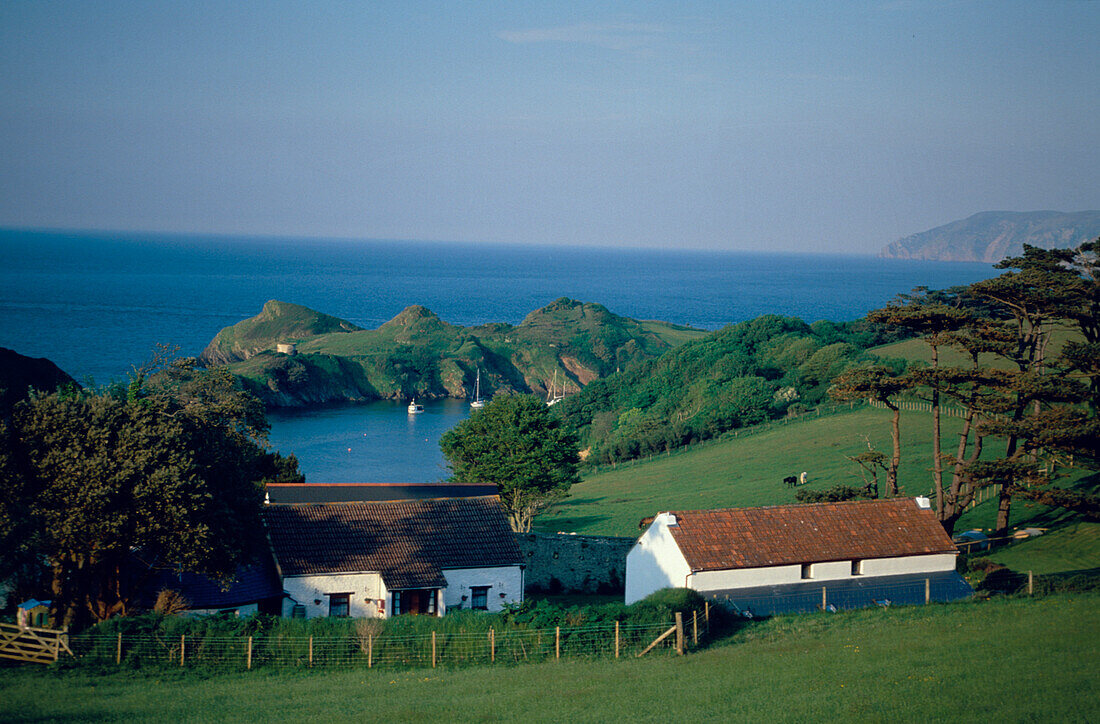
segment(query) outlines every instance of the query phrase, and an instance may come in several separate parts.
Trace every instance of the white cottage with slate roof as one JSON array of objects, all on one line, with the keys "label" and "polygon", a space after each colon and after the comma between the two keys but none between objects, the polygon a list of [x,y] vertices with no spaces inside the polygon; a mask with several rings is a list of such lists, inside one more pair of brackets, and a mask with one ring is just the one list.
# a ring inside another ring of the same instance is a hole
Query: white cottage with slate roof
[{"label": "white cottage with slate roof", "polygon": [[385,617],[403,614],[443,615],[449,609],[465,608],[498,611],[505,604],[523,601],[523,566],[521,553],[495,496],[444,499],[268,506],[263,514],[276,565],[287,597],[283,615],[309,617],[326,616]]}]

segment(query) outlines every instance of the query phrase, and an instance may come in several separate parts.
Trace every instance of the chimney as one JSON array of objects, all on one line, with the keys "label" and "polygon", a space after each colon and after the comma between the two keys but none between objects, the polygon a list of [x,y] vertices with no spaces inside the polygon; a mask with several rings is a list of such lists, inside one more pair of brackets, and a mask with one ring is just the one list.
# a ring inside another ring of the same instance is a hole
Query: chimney
[{"label": "chimney", "polygon": [[924,509],[931,509],[931,502],[929,498],[925,496],[917,496],[915,500],[919,508]]}]

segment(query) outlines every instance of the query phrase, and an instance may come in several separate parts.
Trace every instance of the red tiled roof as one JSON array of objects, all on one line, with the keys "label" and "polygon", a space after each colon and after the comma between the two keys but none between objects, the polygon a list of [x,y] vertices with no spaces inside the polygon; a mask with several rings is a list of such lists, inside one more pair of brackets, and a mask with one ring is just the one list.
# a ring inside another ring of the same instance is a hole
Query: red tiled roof
[{"label": "red tiled roof", "polygon": [[520,565],[523,559],[496,496],[454,499],[440,499],[387,502],[362,502],[291,506],[267,506],[262,513],[276,560],[284,576],[347,572],[380,572],[388,588],[435,587],[446,585],[441,569]]},{"label": "red tiled roof", "polygon": [[669,528],[692,571],[718,570],[820,562],[955,552],[956,548],[930,509],[920,508],[912,497],[892,499],[800,505],[676,512],[677,524]]}]

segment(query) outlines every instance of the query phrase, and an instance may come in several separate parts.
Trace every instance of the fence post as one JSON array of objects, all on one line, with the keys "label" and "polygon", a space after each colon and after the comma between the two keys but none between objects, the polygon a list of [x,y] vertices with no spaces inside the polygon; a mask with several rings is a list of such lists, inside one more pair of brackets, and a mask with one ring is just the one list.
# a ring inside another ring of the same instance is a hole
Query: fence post
[{"label": "fence post", "polygon": [[121,661],[122,647],[122,639],[123,635],[120,631],[117,638],[116,659],[116,664],[120,665]]},{"label": "fence post", "polygon": [[555,626],[555,659],[560,659],[560,626]]},{"label": "fence post", "polygon": [[704,615],[707,631],[708,636],[709,634],[709,600],[704,602],[705,606],[704,611]]},{"label": "fence post", "polygon": [[925,604],[927,605],[930,601],[930,579],[926,578],[925,581]]},{"label": "fence post", "polygon": [[827,605],[827,595],[826,588],[824,585],[822,588],[822,593],[821,610],[825,612]]},{"label": "fence post", "polygon": [[431,635],[432,651],[432,667],[435,668],[436,666],[436,651],[437,653],[436,644],[436,633],[434,630]]},{"label": "fence post", "polygon": [[372,668],[373,660],[373,634],[368,634],[368,668]]},{"label": "fence post", "polygon": [[616,620],[615,625],[615,631],[614,648],[615,658],[619,658],[620,654],[620,622]]},{"label": "fence post", "polygon": [[1033,571],[1029,570],[1028,573],[1028,594],[1031,595],[1033,594]]},{"label": "fence post", "polygon": [[313,635],[309,636],[308,655],[308,659],[309,667],[312,667],[313,663]]},{"label": "fence post", "polygon": [[490,654],[491,662],[495,663],[495,629],[490,627],[489,634],[490,650]]},{"label": "fence post", "polygon": [[678,654],[683,655],[684,651],[684,636],[682,616],[681,612],[677,611],[675,614],[676,630],[676,649]]},{"label": "fence post", "polygon": [[183,667],[185,662],[185,634],[181,634],[180,649],[180,666]]},{"label": "fence post", "polygon": [[693,645],[698,646],[698,628],[697,611],[693,610],[692,612],[693,616]]},{"label": "fence post", "polygon": [[246,667],[249,671],[251,668],[252,661],[253,641],[253,637],[249,635],[247,645],[247,654]]}]

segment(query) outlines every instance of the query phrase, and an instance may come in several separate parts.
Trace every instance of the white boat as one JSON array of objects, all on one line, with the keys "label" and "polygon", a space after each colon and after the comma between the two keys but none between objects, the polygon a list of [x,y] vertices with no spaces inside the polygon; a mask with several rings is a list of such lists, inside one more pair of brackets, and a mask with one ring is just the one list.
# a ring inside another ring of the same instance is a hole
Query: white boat
[{"label": "white boat", "polygon": [[473,401],[471,401],[470,406],[473,409],[480,409],[485,407],[487,401],[480,399],[480,370],[478,367],[475,388],[475,396]]},{"label": "white boat", "polygon": [[551,406],[561,401],[564,397],[564,381],[560,390],[557,389],[557,370],[555,369],[553,380],[547,395],[546,405]]},{"label": "white boat", "polygon": [[415,398],[413,398],[407,409],[408,414],[418,414],[424,412],[424,406],[417,403]]}]

